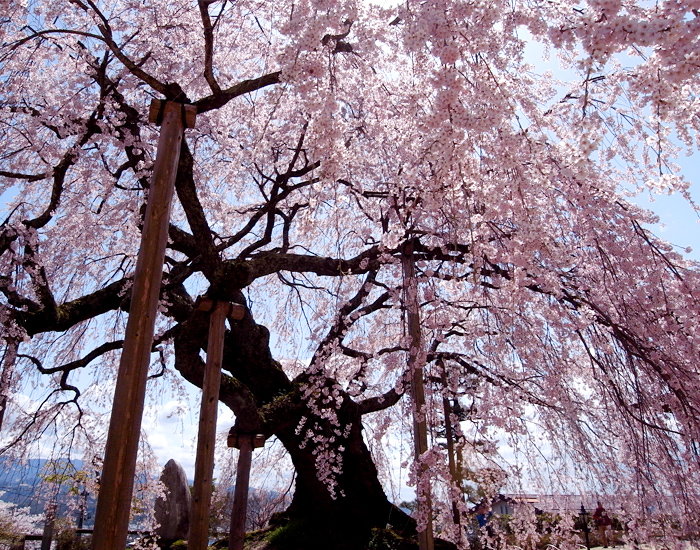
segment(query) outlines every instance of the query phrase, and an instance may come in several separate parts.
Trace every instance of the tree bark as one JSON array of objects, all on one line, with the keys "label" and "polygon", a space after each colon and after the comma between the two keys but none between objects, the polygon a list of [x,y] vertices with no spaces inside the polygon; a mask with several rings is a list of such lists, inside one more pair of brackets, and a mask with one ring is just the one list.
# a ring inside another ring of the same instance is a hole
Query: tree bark
[{"label": "tree bark", "polygon": [[[372,527],[383,527],[390,523],[400,531],[415,533],[415,522],[389,502],[379,481],[377,470],[362,435],[362,414],[365,410],[337,387],[342,399],[337,415],[342,430],[346,430],[347,437],[337,437],[331,425],[316,416],[301,396],[299,389],[306,379],[290,380],[269,351],[269,331],[254,321],[249,312],[242,320],[231,322],[232,330],[226,333],[220,400],[232,409],[236,416],[236,426],[239,432],[253,432],[276,436],[289,452],[296,471],[296,487],[292,502],[285,515],[288,520],[310,518],[317,524],[332,525],[357,535],[357,549]],[[194,310],[175,337],[176,367],[186,379],[201,388],[203,367],[199,352],[206,343],[206,316]],[[328,444],[327,450],[339,457],[343,468],[335,480],[337,484],[332,492],[319,476],[314,444],[304,439],[308,427],[327,441],[335,435],[334,441]],[[325,386],[334,386],[334,380],[324,379]],[[304,418],[303,430],[297,429]]]}]

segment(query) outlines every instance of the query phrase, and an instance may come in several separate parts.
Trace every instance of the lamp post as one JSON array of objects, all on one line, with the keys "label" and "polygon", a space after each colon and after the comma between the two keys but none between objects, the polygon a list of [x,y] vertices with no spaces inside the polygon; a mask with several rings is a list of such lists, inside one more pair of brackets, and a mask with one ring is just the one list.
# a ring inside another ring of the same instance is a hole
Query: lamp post
[{"label": "lamp post", "polygon": [[589,514],[585,509],[582,503],[579,515],[582,524],[582,528],[585,535],[586,545],[587,550],[590,550],[589,532],[589,528],[588,524]]}]

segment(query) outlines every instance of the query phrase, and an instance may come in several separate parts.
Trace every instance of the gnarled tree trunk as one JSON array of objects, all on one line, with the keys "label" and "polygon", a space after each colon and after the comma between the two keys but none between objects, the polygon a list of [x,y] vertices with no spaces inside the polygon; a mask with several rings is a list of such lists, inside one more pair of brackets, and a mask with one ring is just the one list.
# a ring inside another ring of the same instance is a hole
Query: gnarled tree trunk
[{"label": "gnarled tree trunk", "polygon": [[[335,413],[338,424],[332,424],[311,410],[317,405],[303,401],[301,387],[310,383],[307,373],[291,381],[272,357],[269,347],[269,331],[254,321],[248,312],[241,321],[230,321],[233,329],[226,334],[220,400],[230,407],[236,415],[236,426],[239,432],[254,432],[277,436],[290,455],[296,471],[295,491],[292,502],[285,515],[289,520],[312,519],[315,524],[346,532],[350,546],[360,546],[371,528],[391,524],[401,531],[411,532],[416,527],[410,518],[389,502],[379,481],[377,469],[362,436],[362,415],[394,405],[400,397],[395,391],[381,399],[370,399],[357,403],[330,379],[322,379],[320,385],[332,389],[342,399]],[[183,322],[175,337],[176,367],[186,379],[198,386],[202,384],[203,362],[198,352],[206,347],[206,315],[193,309],[188,319]],[[326,475],[331,463],[341,467],[336,475]],[[313,436],[321,437],[323,449],[320,453]],[[229,298],[244,300],[239,292]]]}]

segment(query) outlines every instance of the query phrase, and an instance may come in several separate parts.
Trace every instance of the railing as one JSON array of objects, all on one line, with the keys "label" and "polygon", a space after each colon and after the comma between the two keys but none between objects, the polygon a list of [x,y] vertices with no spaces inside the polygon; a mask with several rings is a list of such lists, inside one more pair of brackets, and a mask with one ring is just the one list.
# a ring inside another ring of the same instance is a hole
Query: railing
[{"label": "railing", "polygon": [[[25,550],[25,543],[28,541],[44,541],[44,534],[25,534],[20,537],[17,542],[10,547],[10,550]],[[82,535],[87,534],[92,535],[94,529],[75,529],[74,532],[78,535]],[[128,535],[140,535],[145,533],[141,530],[135,530],[133,531],[128,531]],[[48,544],[50,547],[50,539]]]}]

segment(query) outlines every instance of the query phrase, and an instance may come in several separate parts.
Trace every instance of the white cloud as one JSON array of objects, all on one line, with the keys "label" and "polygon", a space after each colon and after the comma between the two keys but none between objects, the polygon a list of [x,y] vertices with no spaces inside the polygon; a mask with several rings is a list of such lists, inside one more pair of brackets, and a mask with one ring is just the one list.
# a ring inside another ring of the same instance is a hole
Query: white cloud
[{"label": "white cloud", "polygon": [[[142,431],[147,434],[149,444],[158,458],[159,464],[164,465],[169,459],[174,459],[182,465],[186,472],[189,479],[193,480],[196,456],[197,435],[199,416],[199,403],[189,403],[182,401],[172,400],[165,403],[146,407],[142,424]],[[217,433],[226,433],[234,423],[235,417],[227,407],[219,405],[217,420]]]}]

